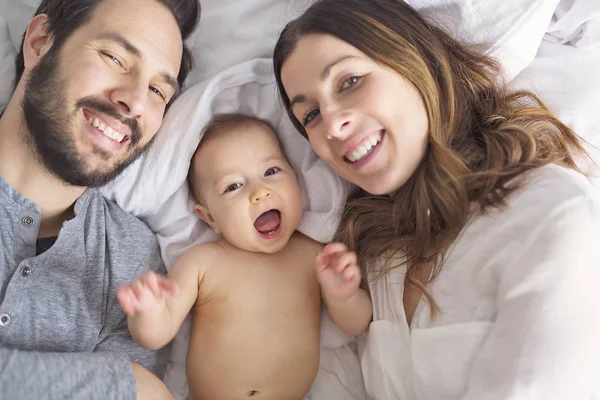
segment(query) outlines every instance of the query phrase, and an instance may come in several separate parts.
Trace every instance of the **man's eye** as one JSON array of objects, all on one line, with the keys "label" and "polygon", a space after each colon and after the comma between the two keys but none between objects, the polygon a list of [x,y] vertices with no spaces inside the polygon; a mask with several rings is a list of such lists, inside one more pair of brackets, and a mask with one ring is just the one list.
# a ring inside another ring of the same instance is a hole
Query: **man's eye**
[{"label": "man's eye", "polygon": [[268,169],[267,170],[264,175],[266,178],[266,176],[270,176],[275,174],[281,170],[280,168],[276,167],[272,167]]},{"label": "man's eye", "polygon": [[112,55],[108,53],[103,53],[105,57],[106,57],[110,60],[116,64],[121,67],[123,67],[123,65],[121,61],[119,59]]},{"label": "man's eye", "polygon": [[226,193],[234,191],[238,189],[242,186],[240,183],[235,183],[230,185],[226,188],[224,193]]},{"label": "man's eye", "polygon": [[120,66],[122,66],[121,62],[115,57],[114,56],[110,56],[111,60]]},{"label": "man's eye", "polygon": [[156,94],[164,100],[166,100],[166,99],[163,93],[157,88],[153,86],[150,86],[150,90],[154,93]]}]

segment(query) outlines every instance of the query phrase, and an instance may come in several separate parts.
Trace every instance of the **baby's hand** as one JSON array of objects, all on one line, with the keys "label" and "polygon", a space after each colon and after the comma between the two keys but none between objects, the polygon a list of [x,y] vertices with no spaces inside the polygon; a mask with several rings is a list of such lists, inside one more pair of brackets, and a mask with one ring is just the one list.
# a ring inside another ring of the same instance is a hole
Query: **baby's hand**
[{"label": "baby's hand", "polygon": [[124,312],[129,316],[133,316],[138,312],[144,312],[164,303],[164,301],[167,297],[176,296],[178,289],[177,285],[169,280],[166,276],[160,275],[152,271],[148,271],[138,279],[129,284],[124,285],[120,287],[117,293],[117,297]]},{"label": "baby's hand", "polygon": [[360,267],[357,264],[357,258],[356,253],[348,251],[347,247],[340,243],[333,243],[326,246],[324,249],[316,258],[317,277],[322,289],[323,294],[327,299],[335,301],[344,301],[350,298],[357,292],[361,277]]}]

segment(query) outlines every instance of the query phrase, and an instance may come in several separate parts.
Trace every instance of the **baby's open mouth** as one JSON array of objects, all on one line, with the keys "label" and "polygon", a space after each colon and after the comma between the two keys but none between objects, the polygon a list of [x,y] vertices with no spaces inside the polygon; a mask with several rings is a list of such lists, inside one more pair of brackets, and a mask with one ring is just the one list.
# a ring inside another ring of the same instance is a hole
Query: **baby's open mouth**
[{"label": "baby's open mouth", "polygon": [[281,211],[274,209],[272,209],[260,215],[255,221],[254,225],[256,230],[263,235],[271,235],[277,232],[281,224]]}]

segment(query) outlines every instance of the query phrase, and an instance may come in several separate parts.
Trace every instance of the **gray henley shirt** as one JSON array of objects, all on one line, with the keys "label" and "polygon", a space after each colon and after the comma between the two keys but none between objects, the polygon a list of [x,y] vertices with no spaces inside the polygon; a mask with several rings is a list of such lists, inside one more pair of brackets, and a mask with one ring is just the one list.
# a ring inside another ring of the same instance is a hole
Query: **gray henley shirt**
[{"label": "gray henley shirt", "polygon": [[156,237],[143,222],[127,213],[93,189],[87,189],[75,204],[75,217],[64,224],[54,245],[36,257],[36,243],[41,216],[39,207],[19,194],[0,176],[0,399],[103,399],[134,399],[136,393],[131,361],[135,361],[161,377],[167,364],[169,347],[157,352],[144,350],[133,341],[128,331],[126,318],[117,301],[116,292],[120,285],[130,281],[148,269],[165,273]]}]

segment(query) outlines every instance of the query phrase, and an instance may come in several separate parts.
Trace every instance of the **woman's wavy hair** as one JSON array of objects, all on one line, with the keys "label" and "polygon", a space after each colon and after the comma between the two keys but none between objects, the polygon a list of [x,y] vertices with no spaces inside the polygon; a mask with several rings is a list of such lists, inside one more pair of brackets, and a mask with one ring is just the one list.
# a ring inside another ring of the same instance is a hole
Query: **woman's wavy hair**
[{"label": "woman's wavy hair", "polygon": [[[553,115],[534,93],[522,90],[508,91],[502,81],[503,73],[495,60],[468,48],[422,17],[410,5],[398,0],[321,0],[314,4],[301,16],[287,25],[279,37],[274,52],[274,69],[280,96],[290,118],[300,133],[307,137],[304,128],[291,112],[290,103],[281,79],[282,66],[303,36],[316,33],[332,35],[350,44],[380,64],[392,69],[406,78],[417,88],[424,102],[429,120],[428,147],[423,160],[408,182],[391,195],[375,196],[360,190],[348,200],[335,239],[343,242],[358,254],[361,265],[369,272],[375,270],[381,274],[400,265],[397,256],[401,255],[408,268],[407,281],[412,287],[423,291],[435,309],[435,304],[425,289],[427,283],[436,276],[443,262],[443,256],[465,225],[474,204],[482,210],[503,205],[507,196],[519,186],[519,176],[530,169],[553,163],[577,170],[575,159],[588,157],[581,140],[575,133]],[[417,279],[419,266],[432,264],[436,267],[428,279]]]}]

